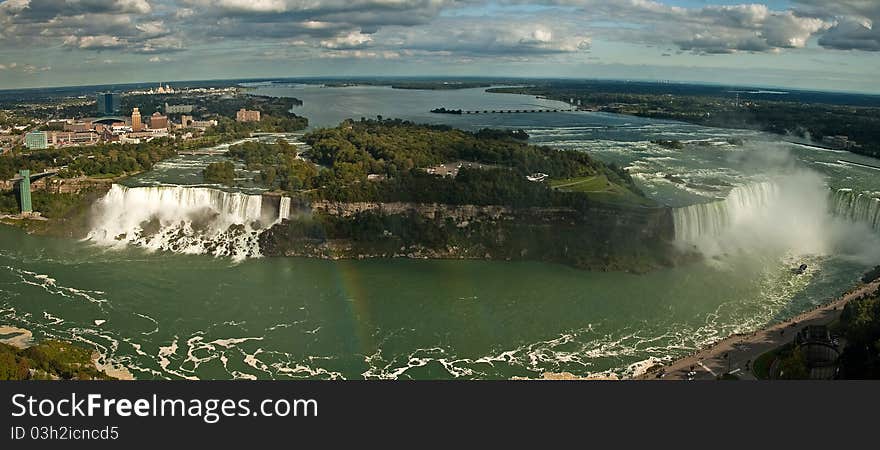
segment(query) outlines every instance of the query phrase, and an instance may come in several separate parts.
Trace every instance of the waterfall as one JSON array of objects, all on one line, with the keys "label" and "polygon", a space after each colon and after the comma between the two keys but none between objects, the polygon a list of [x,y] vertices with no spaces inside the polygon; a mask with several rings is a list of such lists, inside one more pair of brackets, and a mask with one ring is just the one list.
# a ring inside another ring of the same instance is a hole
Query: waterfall
[{"label": "waterfall", "polygon": [[149,249],[191,254],[208,254],[232,257],[236,259],[260,256],[258,236],[261,232],[289,215],[290,197],[273,197],[221,191],[216,189],[175,186],[129,188],[119,185],[113,185],[110,190],[96,205],[91,230],[86,239],[100,244],[112,246],[135,245]]},{"label": "waterfall", "polygon": [[769,182],[763,182],[733,188],[725,199],[675,209],[673,213],[676,241],[683,243],[694,243],[705,238],[714,238],[719,236],[726,230],[765,212],[778,192],[776,185]]},{"label": "waterfall", "polygon": [[739,186],[731,190],[726,198],[713,202],[688,206],[673,210],[676,243],[690,249],[695,249],[706,256],[717,257],[739,252],[770,254],[817,255],[846,255],[874,261],[880,252],[880,237],[876,232],[880,227],[880,193],[854,192],[848,188],[831,192],[821,175],[805,170],[775,177],[772,181]]},{"label": "waterfall", "polygon": [[278,216],[279,220],[285,219],[289,218],[290,214],[291,199],[288,197],[281,197],[279,204],[279,212]]},{"label": "waterfall", "polygon": [[864,223],[876,230],[880,230],[880,194],[869,192],[856,192],[851,189],[840,189],[832,192],[830,200],[830,206],[834,215],[851,221]]}]

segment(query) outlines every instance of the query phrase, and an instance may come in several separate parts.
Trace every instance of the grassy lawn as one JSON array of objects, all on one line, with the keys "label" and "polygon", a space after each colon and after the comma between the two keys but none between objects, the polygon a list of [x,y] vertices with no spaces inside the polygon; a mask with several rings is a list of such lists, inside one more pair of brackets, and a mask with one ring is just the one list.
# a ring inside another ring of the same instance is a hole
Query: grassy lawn
[{"label": "grassy lawn", "polygon": [[588,192],[605,191],[612,187],[612,184],[610,183],[605,175],[594,175],[596,176],[583,177],[555,180],[550,180],[551,187],[567,191],[580,192]]},{"label": "grassy lawn", "polygon": [[602,202],[615,203],[625,202],[636,205],[645,206],[653,206],[652,202],[634,193],[625,187],[617,184],[611,183],[605,175],[595,175],[595,176],[572,178],[567,179],[551,180],[550,184],[552,188],[572,192],[581,192],[587,194],[591,199]]}]

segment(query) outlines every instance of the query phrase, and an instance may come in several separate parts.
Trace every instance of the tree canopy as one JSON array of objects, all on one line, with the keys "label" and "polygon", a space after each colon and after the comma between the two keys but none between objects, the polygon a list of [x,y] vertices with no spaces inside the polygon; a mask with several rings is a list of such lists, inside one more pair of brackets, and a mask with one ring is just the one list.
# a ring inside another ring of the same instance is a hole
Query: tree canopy
[{"label": "tree canopy", "polygon": [[[228,155],[244,162],[251,170],[260,170],[263,182],[290,192],[313,190],[312,196],[335,201],[403,201],[460,204],[495,204],[515,206],[580,206],[589,202],[581,193],[555,191],[545,183],[528,181],[526,175],[542,173],[555,178],[567,178],[603,175],[611,182],[638,193],[632,180],[624,170],[603,164],[583,152],[571,152],[531,145],[526,142],[528,134],[517,130],[481,130],[473,133],[444,126],[422,125],[395,119],[345,121],[337,127],[317,130],[305,135],[304,140],[312,149],[301,156],[296,147],[284,141],[273,143],[249,142],[230,147]],[[441,164],[449,166],[456,176],[439,176],[428,170]]]}]

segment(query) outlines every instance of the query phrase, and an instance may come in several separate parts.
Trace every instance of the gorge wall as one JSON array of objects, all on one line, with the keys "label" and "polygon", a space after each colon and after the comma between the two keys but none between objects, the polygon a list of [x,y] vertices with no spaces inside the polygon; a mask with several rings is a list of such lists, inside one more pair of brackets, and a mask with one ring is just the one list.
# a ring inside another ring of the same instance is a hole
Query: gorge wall
[{"label": "gorge wall", "polygon": [[674,234],[672,215],[668,208],[633,208],[599,204],[582,211],[565,208],[513,208],[495,205],[489,206],[406,203],[350,203],[318,201],[294,210],[290,217],[263,233],[260,238],[261,252],[266,255],[305,256],[332,259],[386,257],[527,260],[554,262],[595,270],[647,271],[670,263],[673,254],[671,244]]}]

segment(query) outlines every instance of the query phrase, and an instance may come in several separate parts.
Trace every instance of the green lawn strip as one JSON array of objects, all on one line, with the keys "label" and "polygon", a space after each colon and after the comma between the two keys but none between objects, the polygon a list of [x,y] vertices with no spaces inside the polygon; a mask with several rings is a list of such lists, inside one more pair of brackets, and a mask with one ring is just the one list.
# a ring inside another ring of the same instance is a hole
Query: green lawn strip
[{"label": "green lawn strip", "polygon": [[588,192],[605,191],[611,188],[613,185],[609,183],[605,175],[595,175],[595,176],[572,178],[551,181],[551,187],[567,191],[580,192]]},{"label": "green lawn strip", "polygon": [[635,205],[644,206],[654,206],[651,201],[636,194],[623,186],[609,182],[606,175],[597,175],[593,176],[553,180],[550,183],[551,187],[555,189],[572,192],[580,192],[585,194],[592,199],[599,202],[612,203],[618,203],[623,202]]}]

